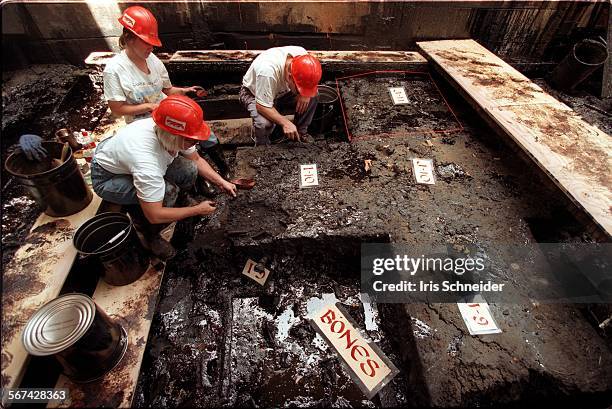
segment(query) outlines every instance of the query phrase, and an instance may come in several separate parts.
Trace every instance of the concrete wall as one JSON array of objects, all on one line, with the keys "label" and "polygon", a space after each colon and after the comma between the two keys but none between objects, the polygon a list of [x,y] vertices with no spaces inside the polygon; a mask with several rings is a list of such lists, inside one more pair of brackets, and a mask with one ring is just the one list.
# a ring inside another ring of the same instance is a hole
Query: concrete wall
[{"label": "concrete wall", "polygon": [[[415,41],[435,39],[473,37],[510,60],[526,62],[549,60],[577,40],[587,36],[606,33],[609,9],[608,1],[559,2],[555,1],[347,2],[338,3],[302,2],[216,2],[197,1],[176,3],[137,3],[150,8],[157,17],[164,46],[162,50],[223,48],[228,49],[264,49],[276,45],[297,44],[311,49],[330,50],[388,49],[413,50]],[[17,61],[13,65],[27,62],[67,62],[78,64],[92,51],[116,50],[117,39],[120,34],[120,26],[116,19],[127,4],[110,2],[92,3],[9,3],[2,6],[3,30],[3,54]]]}]

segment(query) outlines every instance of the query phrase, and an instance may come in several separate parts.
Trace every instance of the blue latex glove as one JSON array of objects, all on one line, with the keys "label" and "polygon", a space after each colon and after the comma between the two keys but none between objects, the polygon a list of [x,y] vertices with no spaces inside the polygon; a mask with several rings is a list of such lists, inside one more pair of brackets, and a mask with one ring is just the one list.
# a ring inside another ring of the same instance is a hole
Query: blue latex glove
[{"label": "blue latex glove", "polygon": [[20,137],[19,142],[20,147],[22,152],[24,153],[28,160],[34,160],[39,161],[47,156],[47,150],[41,146],[42,138],[36,135],[30,134],[25,134]]}]

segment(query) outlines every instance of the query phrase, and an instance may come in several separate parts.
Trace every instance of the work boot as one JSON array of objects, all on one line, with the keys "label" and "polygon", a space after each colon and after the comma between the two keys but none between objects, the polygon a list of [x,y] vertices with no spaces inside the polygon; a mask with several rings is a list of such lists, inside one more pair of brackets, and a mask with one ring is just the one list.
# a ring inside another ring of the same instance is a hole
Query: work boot
[{"label": "work boot", "polygon": [[300,141],[304,143],[308,143],[311,144],[315,142],[315,138],[307,132],[300,134]]},{"label": "work boot", "polygon": [[276,126],[272,132],[269,137],[271,145],[272,144],[278,144],[287,141],[287,138],[285,137],[281,127],[280,126]]},{"label": "work boot", "polygon": [[208,156],[216,166],[220,175],[225,179],[229,180],[230,176],[229,171],[229,167],[226,161],[223,149],[219,143],[218,143],[210,147],[202,149],[203,153],[207,154]]},{"label": "work boot", "polygon": [[135,228],[143,237],[142,245],[161,260],[168,260],[176,255],[176,251],[173,246],[161,237],[160,232],[169,224],[151,224],[144,214],[140,205],[129,205],[124,207],[131,218]]}]

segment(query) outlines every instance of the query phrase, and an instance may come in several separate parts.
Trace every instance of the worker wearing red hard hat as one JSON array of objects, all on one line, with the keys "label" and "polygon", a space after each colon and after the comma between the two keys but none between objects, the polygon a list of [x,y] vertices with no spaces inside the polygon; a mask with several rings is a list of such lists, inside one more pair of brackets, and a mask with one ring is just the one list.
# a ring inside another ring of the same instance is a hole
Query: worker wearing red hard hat
[{"label": "worker wearing red hard hat", "polygon": [[[312,120],[318,101],[318,84],[322,75],[321,65],[317,59],[309,54],[304,48],[296,46],[285,46],[272,48],[264,51],[256,57],[243,78],[240,94],[240,101],[249,112],[253,120],[253,132],[256,144],[263,145],[272,143],[270,137],[277,126],[282,130],[281,134],[288,139],[300,141],[309,139],[308,128]],[[295,109],[294,122],[290,121],[279,112],[279,108],[289,106]]]},{"label": "worker wearing red hard hat", "polygon": [[[163,63],[152,53],[153,47],[158,47],[162,45],[158,35],[158,22],[149,10],[140,6],[132,6],[125,9],[118,22],[123,26],[123,32],[119,40],[119,45],[122,51],[110,60],[107,64],[104,71],[104,94],[110,109],[115,115],[124,116],[127,123],[140,119],[150,117],[151,113],[166,96],[192,94],[207,95],[201,86],[177,87],[172,85],[167,71]],[[228,178],[229,168],[217,138],[213,131],[207,140],[199,144],[198,149],[212,159],[221,174]],[[201,186],[211,195],[214,191],[209,184],[205,183]]]},{"label": "worker wearing red hard hat", "polygon": [[174,253],[172,247],[160,237],[159,233],[167,223],[194,216],[211,214],[215,209],[213,202],[207,201],[181,207],[174,207],[178,200],[188,205],[190,200],[185,193],[193,187],[198,174],[232,196],[236,196],[236,186],[224,179],[196,152],[195,145],[210,138],[210,129],[204,120],[202,108],[193,100],[185,96],[173,95],[161,101],[150,118],[136,121],[119,130],[116,135],[101,142],[96,149],[91,165],[92,184],[95,192],[106,201],[125,206],[153,253],[164,259],[171,257]]}]

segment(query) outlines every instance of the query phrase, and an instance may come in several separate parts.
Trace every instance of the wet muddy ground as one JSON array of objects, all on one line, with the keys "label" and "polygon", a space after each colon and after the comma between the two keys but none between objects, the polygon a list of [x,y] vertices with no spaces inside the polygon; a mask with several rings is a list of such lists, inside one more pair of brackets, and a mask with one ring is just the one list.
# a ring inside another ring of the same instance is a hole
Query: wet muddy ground
[{"label": "wet muddy ground", "polygon": [[[386,136],[400,136],[419,133],[448,131],[460,128],[460,125],[450,110],[431,77],[428,73],[404,73],[375,72],[364,75],[338,79],[338,85],[343,103],[344,114],[348,131],[352,138],[372,138]],[[389,88],[402,88],[405,92],[406,100],[402,99],[400,104],[394,104]]]},{"label": "wet muddy ground", "polygon": [[[455,95],[447,94],[465,129],[452,134],[415,133],[410,135],[349,143],[319,138],[312,144],[286,143],[269,147],[238,147],[232,169],[237,177],[256,177],[256,187],[234,199],[218,198],[219,208],[213,217],[194,226],[192,241],[166,269],[160,310],[156,316],[139,383],[137,405],[270,406],[423,406],[447,407],[501,405],[541,405],[548,401],[564,407],[597,407],[612,401],[612,355],[608,342],[578,307],[525,304],[492,305],[492,311],[504,333],[492,336],[470,337],[454,304],[401,304],[376,306],[376,331],[369,331],[359,293],[359,243],[364,242],[442,243],[471,244],[492,254],[500,243],[531,243],[539,241],[593,241],[567,211],[557,191],[528,164],[520,161]],[[402,373],[377,397],[367,404],[332,353],[321,348],[314,331],[306,323],[309,300],[334,296],[347,307],[369,338],[376,341]],[[412,157],[434,158],[437,183],[432,186],[416,185],[409,161]],[[262,259],[274,274],[264,289],[240,274],[247,259]],[[298,164],[318,163],[320,185],[316,188],[298,188]],[[500,278],[515,283],[518,291],[528,290],[529,271],[517,271]],[[365,160],[371,161],[371,170],[365,171]]]},{"label": "wet muddy ground", "polygon": [[[257,187],[233,200],[218,196],[219,209],[212,217],[199,221],[189,220],[179,225],[176,241],[182,251],[167,267],[134,402],[136,406],[282,406],[387,407],[419,405],[444,406],[489,405],[496,400],[508,406],[552,402],[560,406],[604,407],[611,402],[611,345],[587,318],[584,310],[572,306],[492,305],[493,313],[505,333],[499,336],[470,337],[453,305],[374,305],[359,295],[359,244],[363,241],[470,243],[490,250],[498,243],[593,240],[566,210],[557,191],[505,146],[449,88],[441,87],[465,129],[453,134],[421,132],[348,144],[341,141],[342,127],[336,126],[334,138],[318,138],[314,144],[285,144],[264,148],[240,147],[231,154],[235,176],[256,176]],[[336,299],[345,306],[366,337],[376,343],[402,372],[375,398],[368,402],[351,380],[337,358],[308,324],[307,315],[317,299]],[[67,103],[42,85],[35,85],[30,96],[40,94],[55,101],[39,112],[46,104],[37,102],[22,111],[12,105],[13,120],[5,123],[11,137],[2,140],[3,158],[26,124],[49,124],[48,129],[79,127],[99,116],[100,91],[90,84],[73,88],[66,80],[62,88],[64,95],[82,92],[85,97],[57,112],[52,108]],[[19,244],[38,212],[22,191],[3,176],[3,264],[12,256],[6,249]],[[583,105],[590,104],[605,110],[608,102],[586,97],[566,97],[589,122],[594,122],[610,134],[608,117]],[[437,185],[415,185],[409,160],[412,156],[434,158]],[[259,261],[263,256],[273,275],[263,288],[240,274],[247,258]],[[319,163],[320,187],[313,189],[298,189],[299,163]],[[3,105],[20,104],[31,77],[6,99],[3,85]],[[384,120],[385,106],[373,107],[371,112]],[[226,88],[220,85],[213,94],[222,97]],[[450,126],[454,118],[438,114]],[[365,171],[364,160],[371,160],[371,171]],[[83,75],[67,74],[75,82]],[[48,139],[52,134],[33,128]],[[59,78],[61,69],[47,74]]]}]

